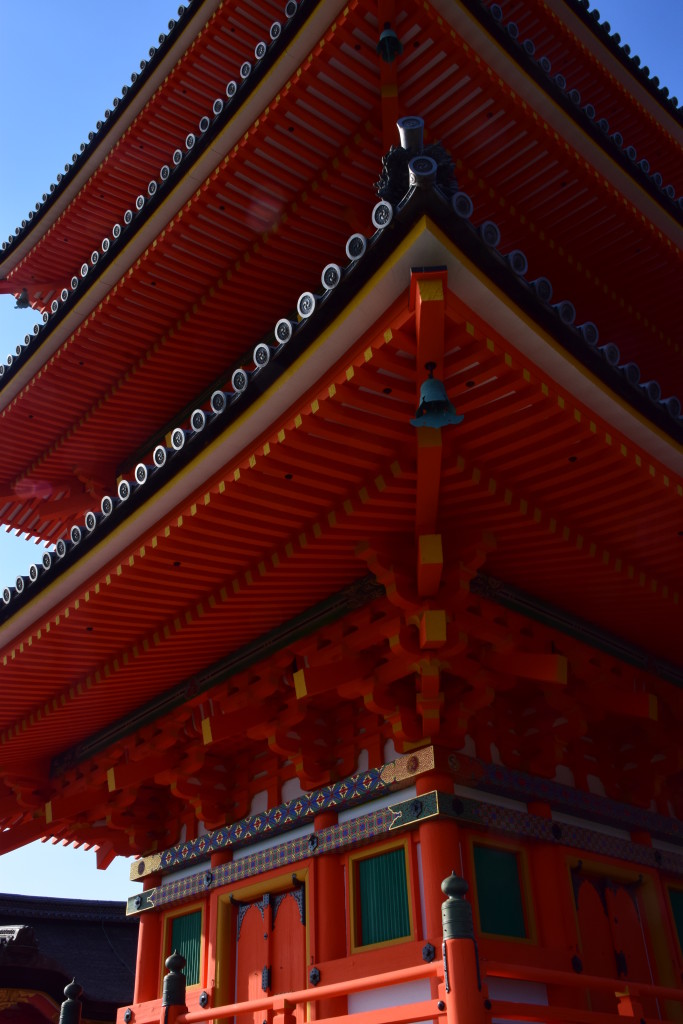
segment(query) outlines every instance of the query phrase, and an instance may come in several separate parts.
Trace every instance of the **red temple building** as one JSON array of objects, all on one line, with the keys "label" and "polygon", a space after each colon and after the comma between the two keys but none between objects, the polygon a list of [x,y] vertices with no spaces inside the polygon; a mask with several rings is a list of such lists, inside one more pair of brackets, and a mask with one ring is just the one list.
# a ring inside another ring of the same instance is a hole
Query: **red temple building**
[{"label": "red temple building", "polygon": [[192,0],[0,254],[0,288],[43,311],[43,323],[1,358],[0,519],[55,546],[4,592],[0,615],[0,853],[45,836],[96,847],[101,868],[118,855],[136,855],[128,910],[140,923],[134,1002],[118,1011],[121,1024],[180,1020],[409,1022],[567,1021],[578,1024],[683,1019],[683,618],[683,369],[680,328],[683,234],[683,118],[677,103],[584,0],[425,0],[421,3]]}]

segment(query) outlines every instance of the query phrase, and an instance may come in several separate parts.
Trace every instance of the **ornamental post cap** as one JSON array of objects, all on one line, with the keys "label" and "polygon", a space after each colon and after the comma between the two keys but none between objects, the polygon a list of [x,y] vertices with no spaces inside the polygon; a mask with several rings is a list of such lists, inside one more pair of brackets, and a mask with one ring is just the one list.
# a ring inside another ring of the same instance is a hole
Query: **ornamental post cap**
[{"label": "ornamental post cap", "polygon": [[165,965],[168,971],[176,973],[182,971],[186,965],[186,960],[176,949],[165,959]]},{"label": "ornamental post cap", "polygon": [[474,939],[474,930],[471,906],[465,898],[468,887],[468,883],[454,872],[443,881],[441,886],[443,893],[448,897],[442,905],[442,914],[443,936],[444,941],[452,939]]},{"label": "ornamental post cap", "polygon": [[441,887],[443,893],[450,899],[464,899],[469,887],[465,879],[457,875],[453,871],[450,876],[443,880]]},{"label": "ornamental post cap", "polygon": [[74,978],[64,989],[64,995],[67,999],[74,1000],[78,999],[81,995],[83,991],[82,987],[78,984]]}]

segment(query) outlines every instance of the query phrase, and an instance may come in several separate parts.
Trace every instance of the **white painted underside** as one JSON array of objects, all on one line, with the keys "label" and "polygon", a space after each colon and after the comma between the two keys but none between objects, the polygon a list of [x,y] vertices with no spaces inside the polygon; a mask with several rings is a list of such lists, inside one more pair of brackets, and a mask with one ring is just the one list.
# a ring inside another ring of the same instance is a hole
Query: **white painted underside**
[{"label": "white painted underside", "polygon": [[373,1010],[425,1001],[431,999],[430,984],[428,980],[419,980],[394,986],[354,993],[348,995],[348,1013],[353,1014]]},{"label": "white painted underside", "polygon": [[411,786],[396,792],[385,793],[381,798],[344,809],[339,812],[338,817],[338,821],[340,824],[363,816],[400,802],[416,798],[416,786]]},{"label": "white painted underside", "polygon": [[[514,1002],[525,1004],[547,1006],[548,1002],[547,988],[544,984],[520,980],[492,977],[488,976],[486,980],[489,998],[493,1001],[493,1009],[492,1024],[507,1024],[507,1021],[495,1017],[495,1001]],[[529,1024],[524,1021],[519,1021],[515,1024]]]}]

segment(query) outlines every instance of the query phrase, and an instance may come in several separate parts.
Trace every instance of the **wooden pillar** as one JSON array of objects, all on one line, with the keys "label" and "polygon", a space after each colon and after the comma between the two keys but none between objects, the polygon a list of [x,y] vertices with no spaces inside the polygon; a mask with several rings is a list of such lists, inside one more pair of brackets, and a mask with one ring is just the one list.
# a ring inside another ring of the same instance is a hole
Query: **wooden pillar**
[{"label": "wooden pillar", "polygon": [[[144,911],[140,916],[133,1002],[138,1003],[158,998],[159,994],[161,946],[162,938],[162,914],[156,910]],[[148,890],[155,887],[161,883],[161,876],[154,874],[146,877],[143,882],[143,890]]]},{"label": "wooden pillar", "polygon": [[[530,873],[534,912],[540,945],[559,954],[562,958],[562,969],[570,970],[575,962],[573,958],[578,955],[577,936],[570,875],[563,847],[545,843],[532,843],[526,849]],[[547,986],[549,1004],[578,1008],[585,1004],[579,990],[571,987]],[[546,802],[537,801],[528,803],[528,813],[547,819],[551,819],[551,808]]]},{"label": "wooden pillar", "polygon": [[273,1024],[295,1024],[295,1015],[296,1005],[285,998],[281,998],[276,1001],[273,1006]]},{"label": "wooden pillar", "polygon": [[[425,910],[426,933],[423,938],[428,939],[438,949],[442,926],[442,916],[441,881],[453,871],[461,871],[460,840],[458,822],[451,820],[432,820],[426,821],[418,827],[422,870],[422,885]],[[416,780],[417,797],[434,790],[449,793],[453,791],[453,781],[448,773],[434,771],[418,776]]]},{"label": "wooden pillar", "polygon": [[[321,964],[346,957],[346,891],[342,859],[338,853],[324,853],[314,861],[314,900],[315,944],[314,962]],[[318,1019],[346,1014],[348,1010],[346,996],[341,996],[311,1004],[313,1019]],[[325,810],[314,818],[315,832],[337,824],[337,813]],[[324,968],[319,983],[326,983]]]},{"label": "wooden pillar", "polygon": [[[210,990],[214,990],[219,982],[219,950],[226,950],[227,944],[222,942],[219,931],[223,924],[219,910],[218,893],[213,890],[207,904],[204,917],[205,925],[205,934],[203,938],[204,947],[206,954],[204,959],[205,965],[205,987]],[[231,862],[233,858],[233,852],[231,847],[213,852],[210,858],[210,871],[215,871],[220,865]]]}]

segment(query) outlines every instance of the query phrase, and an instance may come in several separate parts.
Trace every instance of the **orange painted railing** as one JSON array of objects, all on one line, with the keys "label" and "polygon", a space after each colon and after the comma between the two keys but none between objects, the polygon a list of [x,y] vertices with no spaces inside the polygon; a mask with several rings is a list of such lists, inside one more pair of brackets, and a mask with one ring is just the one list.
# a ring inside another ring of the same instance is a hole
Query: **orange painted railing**
[{"label": "orange painted railing", "polygon": [[[416,1021],[439,1021],[443,1024],[490,1024],[491,1020],[522,1021],[543,1024],[635,1024],[674,1024],[663,1015],[664,1002],[683,1003],[683,989],[574,973],[527,965],[483,961],[481,965],[483,980],[494,978],[532,982],[585,992],[593,990],[613,993],[615,997],[615,1013],[554,1005],[531,1004],[507,1000],[485,1000],[485,994],[479,991],[475,975],[464,978],[455,961],[456,950],[453,941],[447,943],[447,970],[439,957],[434,962],[277,995],[263,996],[253,1000],[191,1010],[178,1006],[160,1008],[159,1003],[137,1008],[133,1018],[135,1024],[175,1024],[199,1024],[203,1022],[259,1014],[271,1024],[293,1024],[296,1007],[355,993],[385,988],[425,979],[436,980],[440,996],[419,1002],[318,1019],[319,1024],[411,1024]],[[637,1002],[640,996],[658,999],[662,1016],[646,1019]],[[458,958],[462,964],[464,948],[456,940]],[[450,972],[449,993],[446,992],[446,976]]]},{"label": "orange painted railing", "polygon": [[[435,961],[411,968],[392,971],[278,995],[266,996],[245,1002],[181,1013],[175,1017],[175,1024],[197,1024],[204,1021],[269,1010],[275,1019],[291,1014],[297,1005],[316,1002],[361,991],[373,990],[427,978],[443,979],[443,962]],[[439,1010],[439,1002],[436,998],[425,1001],[355,1014],[324,1019],[326,1024],[347,1024],[351,1020],[366,1024],[406,1024],[413,1021],[439,1018],[446,1012],[445,1003]]]},{"label": "orange painted railing", "polygon": [[497,962],[488,962],[483,965],[483,970],[486,977],[495,977],[515,980],[530,981],[569,988],[609,991],[618,996],[625,994],[633,996],[651,996],[659,999],[683,1002],[683,989],[655,985],[650,983],[627,980],[616,980],[612,978],[550,969],[529,965],[509,964]]},{"label": "orange painted railing", "polygon": [[[536,982],[584,991],[593,989],[612,992],[615,996],[615,1013],[609,1013],[562,1006],[531,1004],[501,1000],[488,1001],[485,1018],[514,1021],[553,1022],[561,1024],[626,1024],[629,1020],[641,1023],[645,1018],[634,1001],[640,996],[650,996],[663,1001],[683,1002],[683,989],[634,982],[622,983],[609,978],[583,975],[529,966],[489,962],[482,965],[484,977]],[[379,989],[423,979],[435,979],[441,984],[440,993],[444,994],[444,962],[437,960],[432,963],[287,993],[188,1012],[184,1010],[165,1019],[170,1024],[191,1024],[249,1014],[263,1013],[265,1018],[278,1024],[294,1020],[295,1007],[358,992]],[[451,1015],[450,999],[446,996],[409,1004],[320,1019],[320,1024],[409,1024],[414,1021],[441,1020],[451,1024],[471,1024],[472,1017],[469,1013],[463,1023],[462,1014]],[[650,1018],[666,1024],[666,1017]]]},{"label": "orange painted railing", "polygon": [[[626,1024],[630,1020],[640,1023],[646,1019],[632,1001],[640,996],[649,996],[663,1001],[683,1002],[683,989],[638,982],[619,983],[613,979],[524,965],[491,962],[482,964],[483,977],[535,982],[586,991],[592,989],[614,992],[616,1003],[614,1014],[568,1007],[497,1000],[487,1002],[487,1019],[574,1024]],[[379,989],[423,979],[437,979],[443,995],[444,977],[444,964],[441,959],[432,963],[277,995],[267,996],[244,1002],[178,1013],[166,1017],[168,1024],[191,1024],[248,1014],[263,1013],[268,1020],[283,1024],[293,1020],[296,1007],[358,992]],[[319,1024],[409,1024],[414,1021],[443,1020],[450,1024],[470,1024],[471,1016],[463,1023],[460,1013],[451,1017],[447,999],[433,998],[425,1001],[321,1019]],[[650,1019],[668,1024],[664,1016]]]}]

